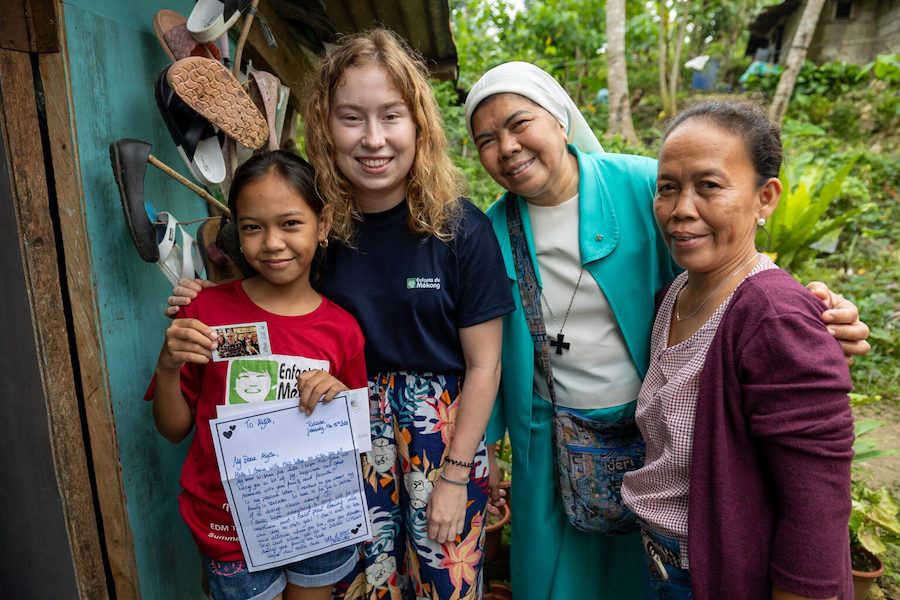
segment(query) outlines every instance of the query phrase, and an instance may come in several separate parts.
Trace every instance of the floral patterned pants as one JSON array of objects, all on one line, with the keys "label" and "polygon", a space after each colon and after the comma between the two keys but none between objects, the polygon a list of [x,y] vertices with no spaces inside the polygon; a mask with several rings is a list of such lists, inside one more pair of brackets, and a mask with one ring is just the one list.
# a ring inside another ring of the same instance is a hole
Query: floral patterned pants
[{"label": "floral patterned pants", "polygon": [[461,378],[454,374],[419,374],[400,371],[378,375],[369,379],[372,450],[362,458],[363,474],[374,538],[364,545],[364,551],[356,570],[335,586],[335,599],[398,600],[424,599],[441,600],[482,600],[482,551],[484,539],[483,523],[488,494],[488,467],[484,443],[480,444],[470,478],[464,531],[454,542],[439,544],[427,536],[426,504],[453,435]]}]

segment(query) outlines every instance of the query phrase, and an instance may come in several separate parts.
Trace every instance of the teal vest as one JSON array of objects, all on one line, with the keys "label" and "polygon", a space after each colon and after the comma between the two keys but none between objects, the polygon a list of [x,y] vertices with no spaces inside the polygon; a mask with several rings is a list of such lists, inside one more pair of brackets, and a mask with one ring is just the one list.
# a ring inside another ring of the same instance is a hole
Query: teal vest
[{"label": "teal vest", "polygon": [[[650,337],[654,314],[654,293],[674,278],[677,270],[657,229],[652,209],[655,192],[656,161],[645,157],[607,153],[585,154],[570,146],[569,151],[577,157],[579,169],[579,244],[582,264],[598,284],[609,302],[624,337],[631,359],[642,377],[647,372]],[[503,318],[502,374],[498,400],[487,431],[487,442],[497,441],[508,429],[514,452],[528,453],[534,370],[533,345],[522,308],[506,222],[506,202],[518,201],[533,264],[537,267],[527,206],[523,198],[507,193],[487,210],[498,239],[517,309]]]}]

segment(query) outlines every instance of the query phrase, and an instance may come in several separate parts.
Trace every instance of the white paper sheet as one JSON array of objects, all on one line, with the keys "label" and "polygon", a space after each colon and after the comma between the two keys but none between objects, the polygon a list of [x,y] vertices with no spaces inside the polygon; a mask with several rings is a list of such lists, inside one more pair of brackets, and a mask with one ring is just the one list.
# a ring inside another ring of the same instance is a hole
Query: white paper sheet
[{"label": "white paper sheet", "polygon": [[[350,394],[345,393],[328,404],[320,404],[309,418],[298,409],[296,399],[243,405],[241,413],[221,416],[210,423],[220,473],[249,571],[256,571],[294,562],[369,539],[371,531],[355,434],[356,423],[352,417]],[[368,437],[368,401],[364,404],[366,417],[365,430]]]},{"label": "white paper sheet", "polygon": [[[366,388],[360,388],[339,393],[334,400],[345,399],[350,408],[351,424],[357,449],[360,454],[371,451],[371,434],[369,418],[369,405],[368,392]],[[259,404],[225,404],[216,406],[218,418],[243,414],[258,408]],[[298,406],[298,400],[292,400],[294,408]],[[268,401],[268,406],[274,405],[274,401]]]}]

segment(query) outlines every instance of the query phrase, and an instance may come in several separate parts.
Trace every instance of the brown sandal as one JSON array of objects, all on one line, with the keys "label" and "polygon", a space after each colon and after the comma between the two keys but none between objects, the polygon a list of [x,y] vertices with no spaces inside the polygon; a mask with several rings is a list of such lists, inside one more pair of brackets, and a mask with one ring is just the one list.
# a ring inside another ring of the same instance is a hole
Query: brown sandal
[{"label": "brown sandal", "polygon": [[153,28],[161,46],[172,61],[191,56],[205,56],[221,62],[221,54],[217,45],[211,42],[200,43],[195,40],[187,29],[185,17],[171,10],[163,9],[156,13],[153,22]]},{"label": "brown sandal", "polygon": [[279,146],[279,141],[276,131],[276,124],[277,108],[280,82],[278,78],[270,73],[254,69],[249,76],[248,94],[256,105],[265,116],[269,130],[268,145],[268,150],[277,150]]},{"label": "brown sandal", "polygon": [[268,127],[265,119],[236,78],[224,65],[212,59],[200,57],[189,57],[177,61],[170,66],[166,75],[168,83],[178,96],[194,110],[241,144],[255,150],[266,144],[269,134]]}]

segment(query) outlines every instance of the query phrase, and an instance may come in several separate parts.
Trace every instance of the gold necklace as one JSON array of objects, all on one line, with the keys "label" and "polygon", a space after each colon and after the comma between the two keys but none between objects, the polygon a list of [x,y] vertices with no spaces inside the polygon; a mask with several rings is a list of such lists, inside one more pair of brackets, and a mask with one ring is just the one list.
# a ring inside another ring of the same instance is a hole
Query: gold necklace
[{"label": "gold necklace", "polygon": [[725,278],[697,307],[697,308],[688,315],[681,318],[678,308],[681,293],[687,287],[680,289],[676,296],[675,309],[675,317],[677,322],[681,322],[690,318],[699,312],[699,311],[724,284],[745,268],[758,257],[758,253],[752,256],[751,259],[739,267]]}]

